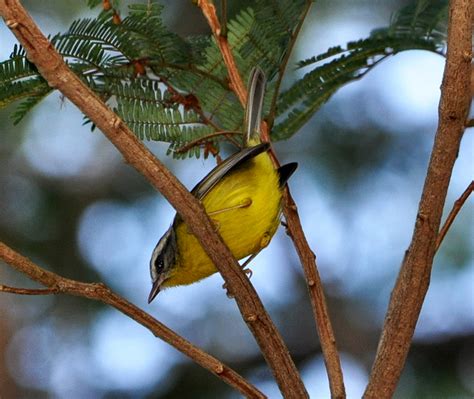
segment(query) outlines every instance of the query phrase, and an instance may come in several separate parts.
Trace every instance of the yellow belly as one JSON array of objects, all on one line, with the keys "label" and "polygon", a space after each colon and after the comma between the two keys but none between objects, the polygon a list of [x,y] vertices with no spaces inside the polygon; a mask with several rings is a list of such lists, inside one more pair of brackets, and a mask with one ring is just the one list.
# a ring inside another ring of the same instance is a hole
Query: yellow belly
[{"label": "yellow belly", "polygon": [[[257,156],[223,178],[202,200],[203,205],[221,236],[237,260],[258,252],[269,243],[278,226],[281,208],[281,190],[279,186],[279,176],[266,152]],[[190,284],[200,280],[216,272],[216,268],[195,237],[183,222],[179,221],[175,226],[177,237],[177,262],[170,277],[164,282],[162,286],[170,286]]]}]

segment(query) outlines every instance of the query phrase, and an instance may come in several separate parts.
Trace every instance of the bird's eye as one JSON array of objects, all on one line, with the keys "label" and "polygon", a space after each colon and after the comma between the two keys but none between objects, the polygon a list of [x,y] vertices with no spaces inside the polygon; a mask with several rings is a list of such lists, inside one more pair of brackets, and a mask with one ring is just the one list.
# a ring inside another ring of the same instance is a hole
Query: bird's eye
[{"label": "bird's eye", "polygon": [[156,260],[155,262],[155,266],[158,273],[161,273],[163,271],[164,265],[164,261],[162,257],[160,255]]}]

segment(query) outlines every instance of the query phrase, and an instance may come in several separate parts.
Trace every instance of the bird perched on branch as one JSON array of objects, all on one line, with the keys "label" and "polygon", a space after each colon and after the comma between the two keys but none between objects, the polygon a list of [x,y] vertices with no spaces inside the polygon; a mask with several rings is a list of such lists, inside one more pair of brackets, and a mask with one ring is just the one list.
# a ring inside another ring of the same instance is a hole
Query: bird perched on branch
[{"label": "bird perched on branch", "polygon": [[[285,164],[276,170],[268,152],[270,145],[261,141],[259,132],[266,80],[262,70],[256,66],[250,74],[248,99],[246,111],[246,132],[243,149],[226,159],[201,180],[191,192],[196,198],[200,200],[216,229],[236,259],[249,258],[242,267],[246,266],[261,250],[267,246],[278,228],[281,212],[282,191],[288,179],[297,167],[296,163]],[[217,269],[196,238],[177,213],[171,226],[158,242],[152,254],[150,265],[152,287],[148,300],[149,304],[163,288],[194,283],[215,273]]]}]

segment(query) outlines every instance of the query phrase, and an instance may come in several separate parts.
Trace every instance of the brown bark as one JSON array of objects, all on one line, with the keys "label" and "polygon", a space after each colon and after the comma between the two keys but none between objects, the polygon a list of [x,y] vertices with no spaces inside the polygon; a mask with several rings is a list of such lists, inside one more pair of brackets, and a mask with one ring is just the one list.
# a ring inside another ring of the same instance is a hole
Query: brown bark
[{"label": "brown bark", "polygon": [[459,150],[471,99],[470,92],[470,81],[472,53],[472,22],[473,4],[472,0],[451,0],[450,5],[447,56],[441,91],[441,98],[439,108],[439,122],[428,168],[411,243],[407,251],[395,286],[391,296],[379,345],[367,388],[364,395],[365,399],[380,399],[392,397],[404,366],[415,328],[429,284],[431,271],[442,213],[453,168]]},{"label": "brown bark", "polygon": [[177,349],[194,361],[240,392],[247,397],[262,399],[267,397],[233,370],[215,358],[195,346],[168,328],[150,315],[116,294],[102,284],[85,283],[64,278],[56,274],[41,268],[0,241],[0,258],[17,270],[48,288],[44,289],[25,289],[9,287],[0,285],[0,291],[25,295],[38,295],[63,293],[100,301],[113,307],[150,330],[153,334]]}]

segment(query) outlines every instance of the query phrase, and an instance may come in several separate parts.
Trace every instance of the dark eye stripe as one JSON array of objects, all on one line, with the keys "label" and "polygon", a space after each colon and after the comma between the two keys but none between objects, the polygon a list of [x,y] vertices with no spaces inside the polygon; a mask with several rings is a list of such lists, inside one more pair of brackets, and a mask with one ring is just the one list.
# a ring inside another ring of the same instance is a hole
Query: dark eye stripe
[{"label": "dark eye stripe", "polygon": [[163,270],[164,266],[164,261],[162,256],[160,254],[155,261],[155,266],[157,270],[158,274],[159,273]]}]

